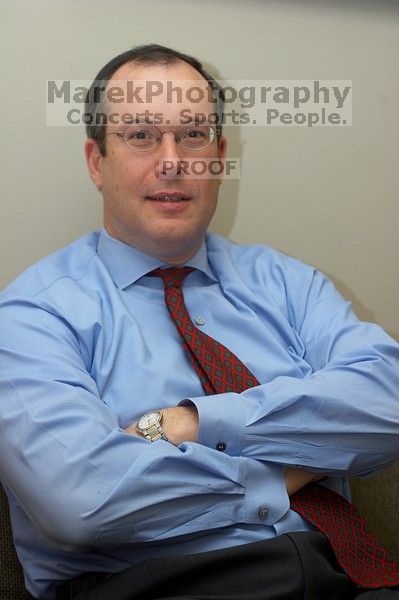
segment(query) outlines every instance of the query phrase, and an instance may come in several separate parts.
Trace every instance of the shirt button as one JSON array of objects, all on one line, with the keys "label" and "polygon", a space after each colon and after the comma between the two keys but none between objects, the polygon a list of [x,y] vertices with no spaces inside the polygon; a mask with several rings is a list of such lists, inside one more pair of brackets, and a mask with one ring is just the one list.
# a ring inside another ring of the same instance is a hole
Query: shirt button
[{"label": "shirt button", "polygon": [[200,326],[203,326],[205,323],[205,319],[203,317],[199,316],[198,315],[195,319],[195,323]]},{"label": "shirt button", "polygon": [[226,444],[223,442],[218,442],[216,446],[216,449],[219,451],[225,451],[226,447]]},{"label": "shirt button", "polygon": [[268,515],[268,511],[266,507],[260,507],[258,513],[259,518],[260,520],[264,520],[266,519]]}]

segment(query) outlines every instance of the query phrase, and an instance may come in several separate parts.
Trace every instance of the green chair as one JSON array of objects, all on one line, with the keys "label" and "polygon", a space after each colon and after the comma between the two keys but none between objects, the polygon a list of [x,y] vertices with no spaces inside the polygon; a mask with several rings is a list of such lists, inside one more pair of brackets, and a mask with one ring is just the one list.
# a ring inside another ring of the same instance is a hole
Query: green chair
[{"label": "green chair", "polygon": [[352,500],[356,507],[372,528],[378,539],[392,554],[399,565],[399,460],[392,465],[371,478],[363,479],[352,479],[350,483],[352,494]]},{"label": "green chair", "polygon": [[29,600],[33,598],[25,589],[24,583],[23,572],[14,549],[10,523],[7,497],[1,485],[0,486],[0,600]]}]

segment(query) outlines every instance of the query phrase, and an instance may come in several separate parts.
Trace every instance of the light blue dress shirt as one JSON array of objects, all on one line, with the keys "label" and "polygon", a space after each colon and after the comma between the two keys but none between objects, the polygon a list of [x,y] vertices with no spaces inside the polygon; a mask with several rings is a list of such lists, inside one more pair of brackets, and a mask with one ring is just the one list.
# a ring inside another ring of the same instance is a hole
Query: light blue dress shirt
[{"label": "light blue dress shirt", "polygon": [[[9,497],[16,547],[25,571],[27,587],[35,597],[53,600],[57,583],[88,571],[119,571],[143,559],[216,549],[312,528],[290,508],[284,482],[284,465],[292,465],[331,475],[325,483],[347,495],[346,475],[363,475],[385,465],[399,455],[398,346],[379,326],[360,322],[330,282],[316,270],[265,246],[242,247],[210,234],[199,251],[187,264],[196,268],[184,282],[185,303],[196,325],[231,349],[255,375],[262,384],[244,392],[205,396],[164,304],[162,280],[145,275],[160,262],[111,237],[103,230],[86,236],[32,266],[0,295],[0,476]],[[178,405],[180,401],[196,403],[200,418],[199,441],[175,446],[163,440],[153,443],[122,431],[149,409]]]}]

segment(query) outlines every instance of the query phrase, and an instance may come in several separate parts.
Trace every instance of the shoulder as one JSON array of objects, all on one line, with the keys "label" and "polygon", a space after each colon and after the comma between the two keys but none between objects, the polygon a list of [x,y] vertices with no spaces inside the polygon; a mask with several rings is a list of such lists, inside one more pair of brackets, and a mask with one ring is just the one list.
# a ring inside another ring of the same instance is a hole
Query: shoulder
[{"label": "shoulder", "polygon": [[329,284],[328,280],[318,271],[313,267],[297,259],[287,255],[267,245],[241,245],[211,234],[207,240],[208,256],[211,267],[225,294],[235,302],[238,300],[244,304],[252,306],[256,311],[262,310],[267,306],[271,310],[276,310],[293,324],[299,324],[303,319],[305,314],[317,300],[321,288]]},{"label": "shoulder", "polygon": [[225,269],[229,266],[243,277],[250,278],[260,282],[282,282],[288,279],[299,280],[304,277],[312,278],[315,272],[315,268],[270,246],[261,244],[251,245],[241,245],[214,234],[208,234],[207,239],[208,256],[212,267],[217,270]]},{"label": "shoulder", "polygon": [[97,256],[97,252],[98,232],[92,232],[75,241],[63,248],[54,252],[38,261],[23,272],[0,293],[0,301],[11,297],[22,296],[33,298],[40,295],[55,286],[60,282],[77,282],[83,278],[93,257]]}]

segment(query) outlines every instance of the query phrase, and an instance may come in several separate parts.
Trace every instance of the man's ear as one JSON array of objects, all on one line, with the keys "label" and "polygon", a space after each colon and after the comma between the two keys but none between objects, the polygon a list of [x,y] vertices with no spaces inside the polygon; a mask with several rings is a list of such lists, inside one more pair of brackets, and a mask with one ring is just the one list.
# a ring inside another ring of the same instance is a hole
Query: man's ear
[{"label": "man's ear", "polygon": [[[218,159],[219,157],[223,163],[225,159],[227,151],[227,141],[225,137],[221,136],[218,140]],[[223,176],[220,176],[219,182],[219,186],[223,181]]]},{"label": "man's ear", "polygon": [[101,171],[103,157],[100,152],[97,141],[91,138],[88,138],[85,143],[84,149],[85,153],[86,163],[88,168],[89,174],[92,180],[98,189],[101,190],[102,182],[102,169]]},{"label": "man's ear", "polygon": [[221,136],[218,141],[218,157],[222,159],[223,159],[226,157],[227,147],[227,139],[223,136]]}]

